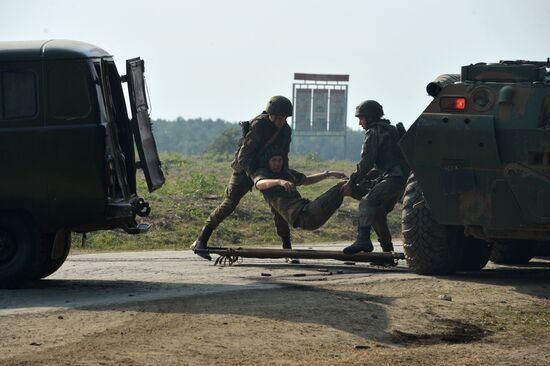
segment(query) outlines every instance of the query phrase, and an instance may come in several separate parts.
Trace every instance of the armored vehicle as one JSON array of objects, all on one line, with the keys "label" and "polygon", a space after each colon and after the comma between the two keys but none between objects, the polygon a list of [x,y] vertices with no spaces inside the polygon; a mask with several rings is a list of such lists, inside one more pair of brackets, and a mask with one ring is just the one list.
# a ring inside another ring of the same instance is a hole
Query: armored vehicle
[{"label": "armored vehicle", "polygon": [[[138,58],[126,61],[126,75],[120,77],[112,57],[105,50],[89,44],[73,41],[49,40],[51,41],[0,42],[0,164],[2,175],[0,182],[0,286],[15,286],[25,281],[46,277],[57,270],[66,259],[71,243],[71,232],[86,232],[105,229],[121,228],[133,235],[147,230],[148,225],[136,223],[136,215],[147,216],[150,211],[149,205],[138,194],[136,184],[136,169],[142,168],[150,192],[157,189],[165,182],[150,124],[144,77],[144,61]],[[132,119],[128,117],[122,82],[127,83]],[[140,158],[137,162],[135,148]]]},{"label": "armored vehicle", "polygon": [[443,75],[427,86],[427,91],[434,98],[400,141],[400,146],[414,174],[409,179],[405,193],[402,220],[405,252],[410,268],[420,274],[451,273],[455,271],[482,269],[490,258],[496,263],[524,263],[530,260],[536,248],[550,246],[550,89],[549,62],[515,61],[502,61],[498,63],[479,63],[462,67],[460,75]]}]

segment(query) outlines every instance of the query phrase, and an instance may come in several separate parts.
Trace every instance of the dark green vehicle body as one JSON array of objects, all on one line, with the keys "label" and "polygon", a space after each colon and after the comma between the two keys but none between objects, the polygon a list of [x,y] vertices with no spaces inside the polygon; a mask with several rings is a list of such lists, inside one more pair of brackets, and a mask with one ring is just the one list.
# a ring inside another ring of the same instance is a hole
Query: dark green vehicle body
[{"label": "dark green vehicle body", "polygon": [[550,78],[548,72],[549,62],[503,61],[497,64],[480,64],[464,66],[461,75],[449,75],[427,86],[434,99],[414,123],[400,142],[400,146],[422,190],[425,200],[438,224],[462,226],[466,235],[487,241],[512,240],[535,241],[539,243],[550,242]]},{"label": "dark green vehicle body", "polygon": [[[40,238],[33,246],[40,247],[44,237],[55,238],[56,245],[66,245],[68,231],[82,232],[120,227],[131,233],[138,233],[146,228],[136,223],[136,215],[146,216],[149,212],[149,206],[138,194],[136,184],[136,170],[142,167],[150,192],[160,187],[164,180],[147,110],[143,72],[143,61],[139,59],[127,60],[127,76],[119,75],[112,57],[105,51],[93,45],[74,41],[31,41],[27,42],[0,42],[0,164],[2,175],[0,182],[0,213],[7,221],[8,238],[12,220],[20,220]],[[9,283],[12,277],[15,281],[38,277],[34,275],[21,275],[20,271],[31,271],[25,264],[15,273],[12,262],[18,254],[14,240],[6,239],[3,245],[0,234],[0,283]],[[129,119],[121,82],[128,82],[128,93],[133,117]],[[140,162],[136,161],[136,146]],[[13,272],[14,276],[2,277]]]}]

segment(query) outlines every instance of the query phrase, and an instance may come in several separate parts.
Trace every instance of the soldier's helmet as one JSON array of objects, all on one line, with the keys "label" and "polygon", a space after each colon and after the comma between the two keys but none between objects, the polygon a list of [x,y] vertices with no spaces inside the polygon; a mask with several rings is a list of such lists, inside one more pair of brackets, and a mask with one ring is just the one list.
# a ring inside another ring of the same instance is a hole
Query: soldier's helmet
[{"label": "soldier's helmet", "polygon": [[376,119],[380,118],[384,115],[383,108],[377,101],[371,100],[366,100],[361,103],[356,107],[356,111],[355,116],[358,117],[363,116],[368,117],[372,117]]},{"label": "soldier's helmet", "polygon": [[267,113],[275,115],[289,117],[287,116],[292,116],[293,112],[293,106],[290,100],[283,96],[272,96],[268,102],[265,109]]}]

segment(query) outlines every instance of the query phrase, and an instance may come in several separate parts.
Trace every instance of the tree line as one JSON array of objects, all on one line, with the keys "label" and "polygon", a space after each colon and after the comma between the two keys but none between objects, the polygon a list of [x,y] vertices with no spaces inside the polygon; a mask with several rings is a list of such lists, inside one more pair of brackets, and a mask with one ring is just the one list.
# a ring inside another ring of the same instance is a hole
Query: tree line
[{"label": "tree line", "polygon": [[[180,117],[173,121],[158,119],[153,121],[153,130],[159,151],[174,151],[182,154],[193,155],[208,153],[233,153],[237,148],[241,133],[241,129],[238,123],[233,123],[219,119],[214,120],[198,118],[192,119],[184,119]],[[324,136],[317,136],[304,138],[294,137],[292,153],[311,155],[323,160],[340,159],[344,156],[346,160],[358,161],[364,132],[347,129],[346,136],[346,148],[344,154],[342,138],[331,138]]]}]

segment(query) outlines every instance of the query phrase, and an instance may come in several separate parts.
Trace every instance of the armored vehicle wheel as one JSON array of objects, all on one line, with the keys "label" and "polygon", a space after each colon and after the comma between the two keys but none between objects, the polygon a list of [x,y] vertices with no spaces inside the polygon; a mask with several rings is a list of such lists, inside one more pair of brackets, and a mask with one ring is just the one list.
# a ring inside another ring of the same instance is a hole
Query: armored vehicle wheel
[{"label": "armored vehicle wheel", "polygon": [[5,215],[0,217],[0,287],[5,288],[11,288],[15,287],[32,278],[32,269],[37,256],[37,252],[38,236],[34,227],[29,220],[17,215]]},{"label": "armored vehicle wheel", "polygon": [[56,234],[48,233],[41,234],[41,247],[37,265],[36,265],[32,279],[39,279],[44,278],[52,274],[60,268],[65,261],[71,248],[71,234],[67,231],[63,231],[59,233],[57,247],[54,249]]},{"label": "armored vehicle wheel", "polygon": [[458,270],[463,271],[476,271],[482,269],[488,262],[491,255],[492,245],[491,243],[478,239],[471,237],[464,237],[463,242],[463,250],[462,259],[460,264]]},{"label": "armored vehicle wheel", "polygon": [[402,231],[404,239],[404,249],[408,264],[412,271],[419,274],[443,274],[455,272],[460,265],[461,241],[457,239],[458,234],[463,234],[455,227],[442,225],[436,222],[429,207],[425,203],[422,191],[415,177],[411,174],[408,180],[405,192],[402,215]]},{"label": "armored vehicle wheel", "polygon": [[497,264],[524,264],[529,262],[535,255],[536,243],[528,241],[500,241],[494,243],[490,259],[493,262]]}]

